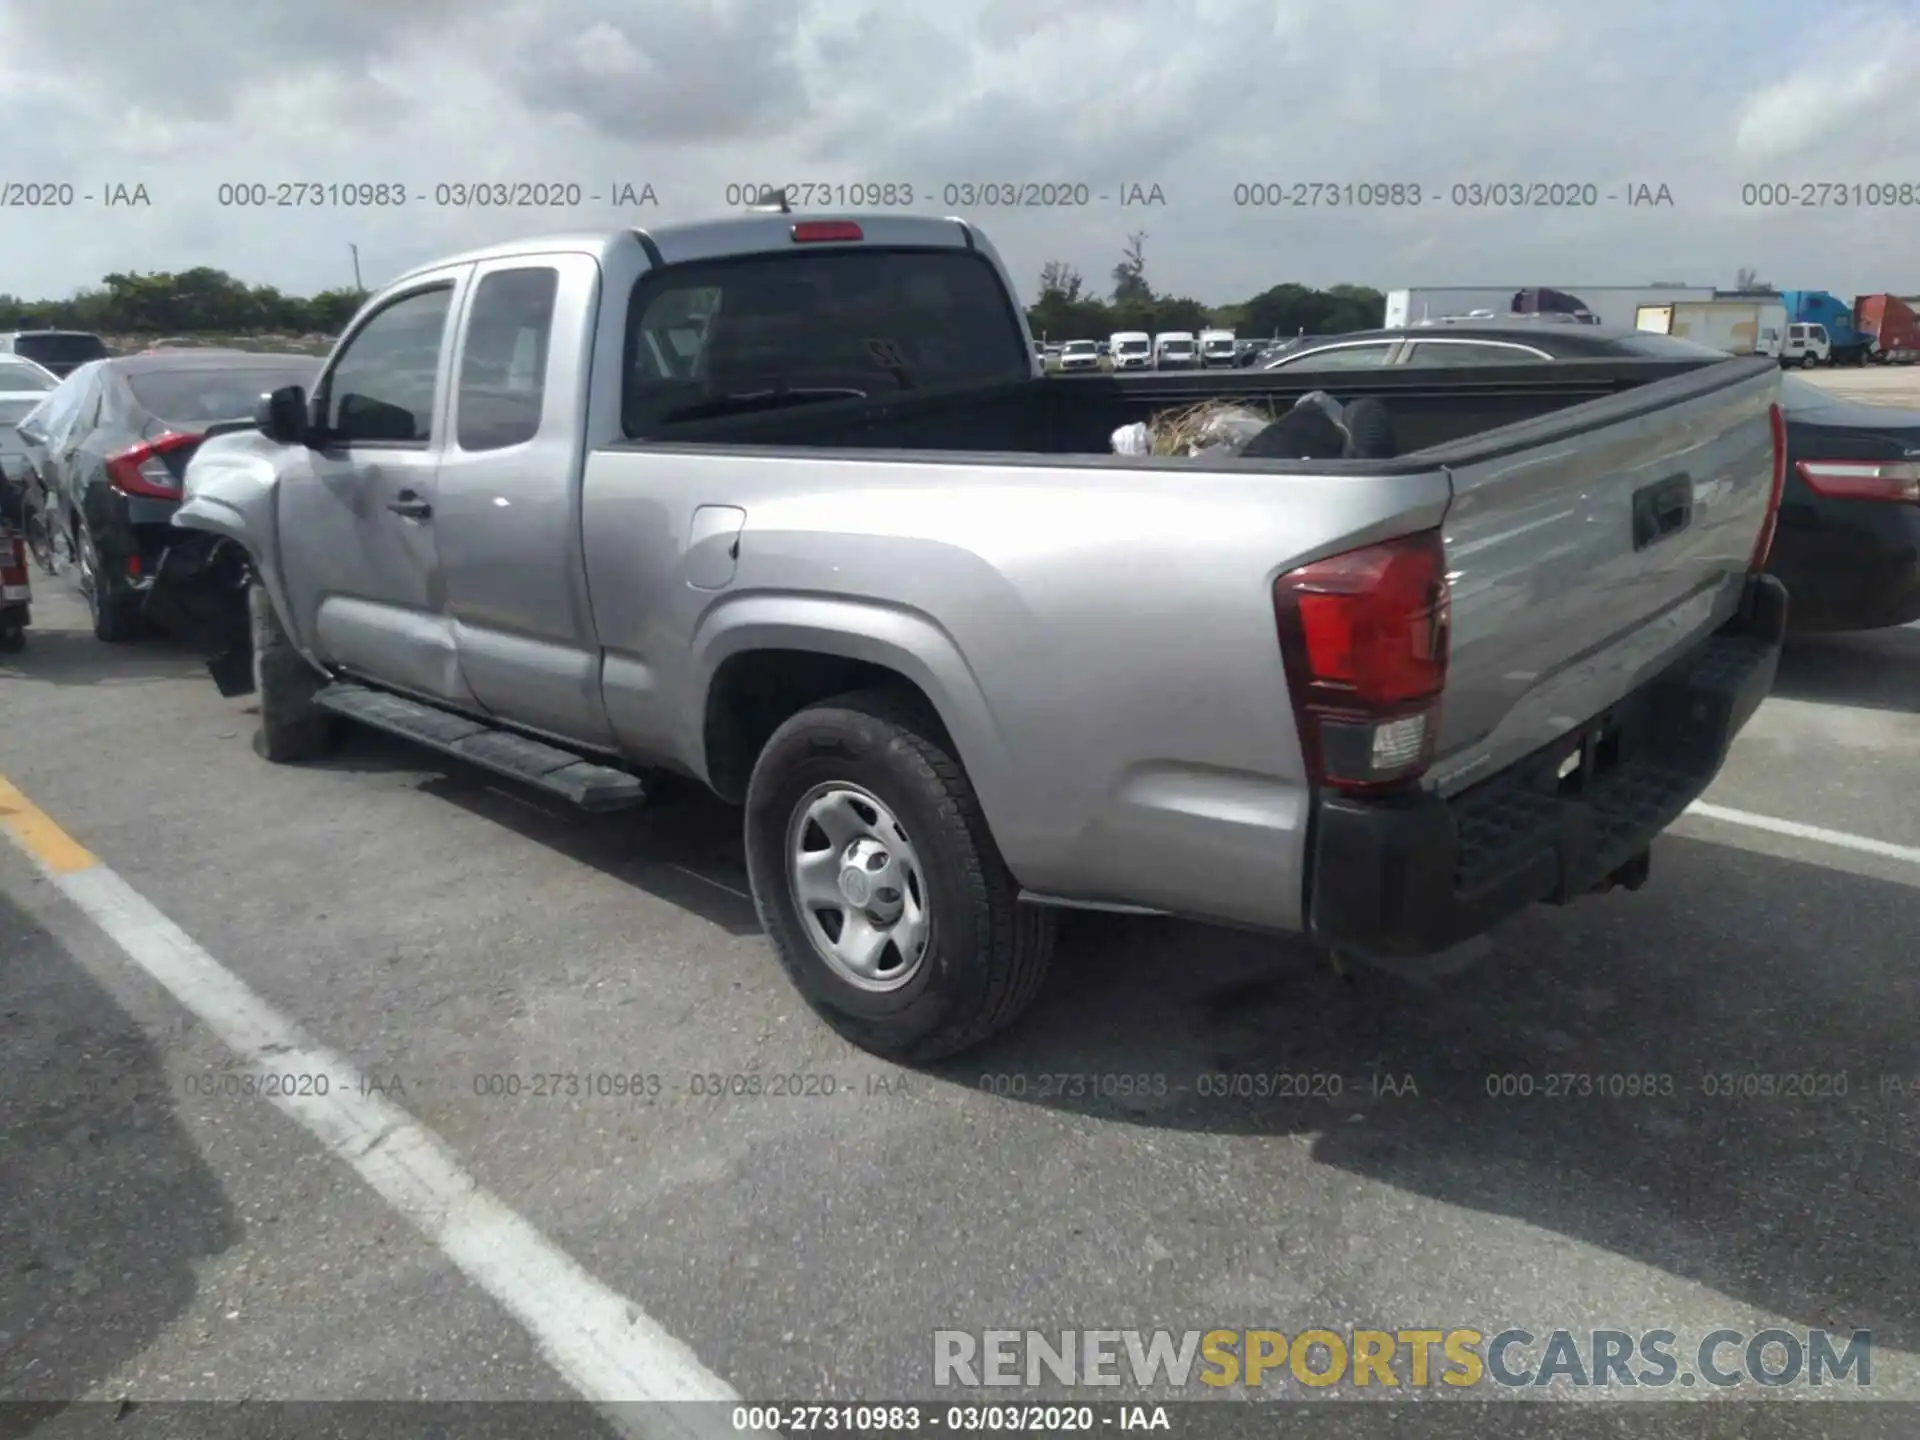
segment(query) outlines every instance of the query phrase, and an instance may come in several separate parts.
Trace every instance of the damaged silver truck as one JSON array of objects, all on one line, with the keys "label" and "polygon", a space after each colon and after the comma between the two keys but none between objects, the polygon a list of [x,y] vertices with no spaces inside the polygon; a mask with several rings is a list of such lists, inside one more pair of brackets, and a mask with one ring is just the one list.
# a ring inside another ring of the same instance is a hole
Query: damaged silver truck
[{"label": "damaged silver truck", "polygon": [[[1006,270],[985,237],[960,219],[777,214],[505,244],[427,265],[386,285],[351,322],[313,388],[274,392],[254,424],[207,439],[193,458],[176,524],[208,535],[233,601],[222,688],[257,691],[262,753],[287,763],[323,755],[341,724],[370,725],[594,810],[640,805],[662,771],[694,778],[741,809],[751,888],[773,950],[815,1011],[860,1047],[915,1062],[965,1050],[1014,1021],[1042,983],[1062,907],[1156,912],[1304,936],[1336,952],[1414,968],[1529,906],[1647,880],[1650,842],[1705,788],[1774,678],[1787,597],[1763,572],[1785,474],[1778,368],[1766,359],[1664,358],[1430,370],[1044,377]],[[1364,458],[1117,455],[1109,437],[1170,407],[1227,398],[1277,413],[1319,386],[1391,416],[1391,441]]]}]

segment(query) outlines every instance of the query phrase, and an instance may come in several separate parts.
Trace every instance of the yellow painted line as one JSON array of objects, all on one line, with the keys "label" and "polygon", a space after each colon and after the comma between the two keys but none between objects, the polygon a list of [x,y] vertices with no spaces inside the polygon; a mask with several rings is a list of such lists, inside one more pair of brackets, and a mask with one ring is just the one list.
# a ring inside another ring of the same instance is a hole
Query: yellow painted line
[{"label": "yellow painted line", "polygon": [[72,874],[99,866],[99,860],[65,832],[46,814],[4,777],[0,775],[0,824],[14,841],[47,872],[54,875]]}]

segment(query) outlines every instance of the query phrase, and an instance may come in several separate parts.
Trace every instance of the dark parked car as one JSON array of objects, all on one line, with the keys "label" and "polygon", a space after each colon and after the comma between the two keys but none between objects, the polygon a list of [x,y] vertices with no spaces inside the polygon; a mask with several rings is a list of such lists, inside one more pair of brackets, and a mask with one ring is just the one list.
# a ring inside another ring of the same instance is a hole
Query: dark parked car
[{"label": "dark parked car", "polygon": [[1920,621],[1920,411],[1850,402],[1796,376],[1782,378],[1782,400],[1787,416],[1789,463],[1770,568],[1789,588],[1791,624],[1797,629],[1836,631],[1880,628]]},{"label": "dark parked car", "polygon": [[[1790,628],[1807,631],[1866,631],[1920,620],[1920,412],[1845,401],[1798,377],[1782,377],[1789,464],[1769,569],[1788,586]],[[1262,361],[1263,369],[1346,370],[1401,366],[1520,364],[1636,355],[1657,358],[1715,353],[1694,342],[1662,335],[1581,324],[1547,324],[1535,319],[1472,319],[1299,340]]]},{"label": "dark parked car", "polygon": [[14,331],[0,336],[0,355],[17,355],[35,361],[58,377],[64,378],[81,365],[108,357],[109,353],[99,336],[89,332],[54,330]]},{"label": "dark parked car", "polygon": [[1555,316],[1464,318],[1403,327],[1294,339],[1260,358],[1258,369],[1361,369],[1388,366],[1470,366],[1562,360],[1624,358],[1680,358],[1720,353],[1690,341],[1633,330],[1568,323],[1551,323]]},{"label": "dark parked car", "polygon": [[211,424],[251,418],[265,394],[287,385],[311,386],[323,363],[318,357],[182,351],[96,361],[73,372],[26,423],[26,436],[48,498],[52,524],[70,538],[79,580],[100,639],[115,642],[133,637],[142,619],[165,616],[167,586],[183,578],[165,572],[167,553],[190,538],[170,527],[187,463]]}]

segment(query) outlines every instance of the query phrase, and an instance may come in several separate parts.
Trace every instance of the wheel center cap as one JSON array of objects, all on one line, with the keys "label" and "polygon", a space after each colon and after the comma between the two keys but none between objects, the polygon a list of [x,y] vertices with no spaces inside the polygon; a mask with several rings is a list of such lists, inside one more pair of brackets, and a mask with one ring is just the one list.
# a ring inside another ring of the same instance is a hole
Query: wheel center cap
[{"label": "wheel center cap", "polygon": [[856,865],[847,865],[841,872],[838,883],[841,892],[850,905],[863,908],[869,904],[872,896],[872,883],[866,871]]}]

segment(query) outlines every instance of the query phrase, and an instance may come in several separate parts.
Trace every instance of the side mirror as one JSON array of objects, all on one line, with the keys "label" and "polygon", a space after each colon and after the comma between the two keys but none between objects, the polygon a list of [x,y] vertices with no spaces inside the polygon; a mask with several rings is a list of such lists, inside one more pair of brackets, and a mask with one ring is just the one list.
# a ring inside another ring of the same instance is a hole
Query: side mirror
[{"label": "side mirror", "polygon": [[47,434],[38,425],[29,421],[24,421],[14,427],[17,435],[23,440],[34,445],[44,445],[47,440]]},{"label": "side mirror", "polygon": [[280,445],[305,444],[311,431],[309,406],[304,388],[298,385],[289,385],[274,391],[262,399],[256,411],[255,422],[262,433]]}]

